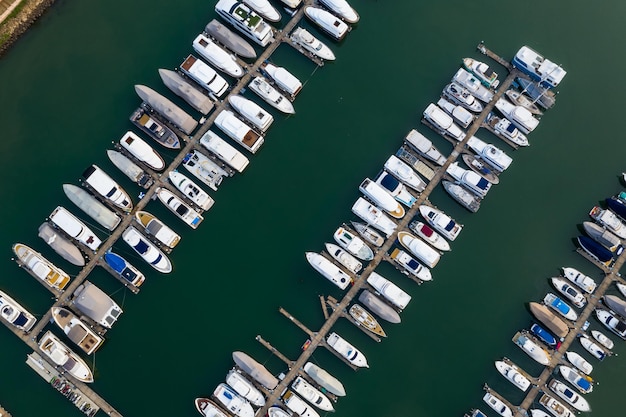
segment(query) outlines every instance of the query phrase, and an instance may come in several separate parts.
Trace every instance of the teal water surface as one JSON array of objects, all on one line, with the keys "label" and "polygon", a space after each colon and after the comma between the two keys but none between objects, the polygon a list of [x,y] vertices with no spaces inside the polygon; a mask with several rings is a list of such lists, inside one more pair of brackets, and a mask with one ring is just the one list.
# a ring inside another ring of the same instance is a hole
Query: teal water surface
[{"label": "teal water surface", "polygon": [[[354,372],[321,348],[312,358],[343,381],[349,395],[336,404],[337,416],[460,416],[472,407],[488,408],[480,401],[485,381],[515,404],[523,396],[497,373],[492,362],[505,355],[536,376],[541,370],[509,341],[515,332],[530,325],[527,303],[541,299],[550,286],[547,279],[564,266],[574,266],[600,281],[600,271],[574,252],[574,239],[591,206],[624,188],[617,177],[626,167],[620,125],[624,89],[621,77],[624,66],[625,3],[611,0],[596,4],[576,0],[521,3],[510,1],[471,2],[454,0],[438,2],[351,0],[362,20],[340,45],[322,37],[337,54],[337,61],[319,68],[284,44],[272,59],[307,83],[295,102],[297,114],[288,118],[274,112],[276,121],[245,173],[225,180],[219,191],[211,193],[216,202],[197,231],[191,231],[156,202],[146,207],[184,237],[171,256],[175,272],[166,276],[154,272],[120,242],[113,247],[146,273],[147,280],[138,296],[126,291],[102,269],[96,269],[89,277],[123,306],[124,314],[107,336],[106,344],[89,362],[97,374],[93,388],[125,416],[194,416],[193,398],[210,395],[232,365],[231,351],[244,349],[278,375],[285,365],[254,340],[258,333],[289,357],[296,359],[307,336],[276,311],[282,306],[314,331],[323,324],[319,294],[343,295],[308,266],[303,252],[322,249],[338,225],[353,218],[350,209],[362,178],[375,176],[412,127],[429,136],[441,150],[449,154],[452,145],[419,123],[421,112],[436,99],[465,56],[486,60],[474,48],[481,41],[508,60],[526,43],[567,69],[555,108],[546,112],[527,149],[513,151],[485,131],[477,135],[502,147],[515,160],[475,214],[468,214],[439,188],[430,197],[434,203],[466,226],[433,273],[434,281],[418,287],[384,263],[377,270],[413,296],[400,325],[385,325],[389,337],[378,345],[344,320],[333,328],[367,355],[371,368]],[[132,85],[143,83],[175,100],[158,78],[157,68],[175,68],[192,51],[191,41],[214,15],[213,1],[181,0],[175,3],[143,0],[98,2],[61,0],[0,60],[1,152],[6,180],[0,189],[1,215],[0,247],[5,248],[0,287],[39,316],[53,303],[49,292],[11,261],[13,242],[27,243],[74,276],[79,270],[55,255],[37,236],[37,227],[58,204],[87,220],[63,195],[61,183],[77,183],[83,169],[95,162],[121,183],[137,201],[138,188],[112,167],[104,152],[131,127],[127,117],[140,104]],[[9,331],[0,329],[2,343],[0,403],[16,416],[79,416],[76,410],[23,363],[30,350]],[[587,396],[596,416],[619,417],[626,351],[620,341],[615,351],[621,355],[600,363],[591,358],[599,385]],[[176,154],[159,149],[169,162]],[[102,238],[107,234],[90,222]],[[592,318],[592,329],[602,327]]]}]

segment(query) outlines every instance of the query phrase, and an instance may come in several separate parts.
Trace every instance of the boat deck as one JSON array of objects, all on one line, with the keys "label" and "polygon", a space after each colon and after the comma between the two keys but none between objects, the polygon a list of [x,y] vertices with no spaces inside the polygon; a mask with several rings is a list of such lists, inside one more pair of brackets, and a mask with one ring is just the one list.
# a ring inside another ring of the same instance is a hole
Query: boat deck
[{"label": "boat deck", "polygon": [[[377,342],[381,342],[381,338],[364,327],[350,315],[346,309],[342,309],[340,313],[342,317],[346,318],[346,319],[354,324],[357,328]],[[325,302],[330,309],[334,311],[340,303],[333,297],[331,296],[326,296]],[[327,315],[327,311],[324,305],[323,307],[322,305],[325,315]]]},{"label": "boat deck", "polygon": [[407,144],[401,146],[396,153],[397,157],[408,164],[418,173],[429,181],[433,179],[438,168],[433,165],[428,161],[420,156],[414,153]]}]

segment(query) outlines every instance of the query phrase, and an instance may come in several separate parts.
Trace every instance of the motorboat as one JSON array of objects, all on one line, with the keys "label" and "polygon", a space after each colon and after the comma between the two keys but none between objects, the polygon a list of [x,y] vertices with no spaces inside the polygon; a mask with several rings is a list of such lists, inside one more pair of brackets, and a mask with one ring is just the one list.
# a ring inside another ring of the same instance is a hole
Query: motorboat
[{"label": "motorboat", "polygon": [[308,362],[304,365],[303,369],[306,374],[318,384],[332,394],[339,396],[345,396],[346,392],[344,387],[341,382],[334,377],[326,371],[320,367],[310,362]]},{"label": "motorboat", "polygon": [[524,45],[517,52],[512,61],[513,66],[528,75],[534,80],[539,82],[540,85],[549,88],[553,88],[557,87],[567,73],[562,67],[547,59],[529,47]]},{"label": "motorboat", "polygon": [[261,76],[256,76],[248,85],[249,88],[270,105],[282,112],[288,114],[294,114],[295,110],[292,103]]},{"label": "motorboat", "polygon": [[417,151],[421,155],[440,166],[444,165],[447,159],[433,144],[429,139],[413,128],[405,137],[405,142],[409,144],[411,148]]},{"label": "motorboat", "polygon": [[549,347],[553,349],[557,349],[559,347],[560,343],[550,332],[539,325],[535,323],[533,323],[530,328],[530,332]]},{"label": "motorboat", "polygon": [[334,408],[329,398],[320,391],[301,376],[297,376],[291,385],[291,389],[311,404],[323,411],[334,411]]},{"label": "motorboat", "polygon": [[223,178],[228,176],[229,174],[213,160],[198,150],[193,150],[183,158],[182,165],[192,174],[216,192],[218,187],[222,182]]},{"label": "motorboat", "polygon": [[430,206],[424,204],[419,207],[420,215],[436,230],[449,240],[454,241],[462,230],[463,226],[458,223],[441,211]]},{"label": "motorboat", "polygon": [[381,247],[385,240],[375,229],[363,223],[352,221],[351,223],[354,228],[361,237],[362,237],[368,242],[377,247]]},{"label": "motorboat", "polygon": [[485,87],[495,89],[499,86],[498,74],[487,64],[472,58],[463,58],[463,64],[466,69],[474,74],[482,83]]},{"label": "motorboat", "polygon": [[512,417],[513,415],[512,411],[509,406],[505,405],[505,403],[497,397],[488,391],[483,397],[483,401],[499,414],[504,417]]},{"label": "motorboat", "polygon": [[406,185],[419,193],[420,193],[425,189],[426,185],[425,181],[407,164],[394,155],[391,155],[384,164],[384,169]]},{"label": "motorboat", "polygon": [[578,369],[587,375],[590,375],[593,370],[593,366],[583,358],[579,353],[567,351],[565,355],[568,361]]},{"label": "motorboat", "polygon": [[430,226],[420,221],[413,220],[409,225],[409,229],[415,233],[415,235],[428,243],[434,248],[440,251],[450,251],[451,249],[449,242],[440,234],[438,233]]},{"label": "motorboat", "polygon": [[358,300],[373,313],[379,317],[391,323],[401,323],[401,318],[397,311],[388,304],[372,293],[365,289],[359,296]]},{"label": "motorboat", "polygon": [[70,280],[70,276],[64,271],[56,266],[42,255],[26,245],[19,243],[15,243],[12,248],[20,264],[34,277],[50,287],[63,291]]},{"label": "motorboat", "polygon": [[403,268],[402,272],[408,275],[412,275],[416,278],[422,281],[432,281],[432,275],[430,270],[415,259],[406,252],[396,247],[390,255],[390,258],[395,262],[402,268]]},{"label": "motorboat", "polygon": [[451,116],[450,116],[443,110],[433,103],[430,103],[424,111],[423,114],[424,120],[428,122],[429,127],[432,127],[435,131],[444,136],[447,136],[457,141],[463,140],[465,136],[465,132],[456,124]]},{"label": "motorboat", "polygon": [[278,406],[274,405],[274,406],[269,407],[267,413],[268,417],[291,417],[291,412],[287,412],[287,411]]},{"label": "motorboat", "polygon": [[[574,417],[575,415],[565,406],[561,402],[557,400],[553,397],[548,394],[544,393],[539,399],[539,403],[545,407],[548,411],[556,417]],[[534,413],[532,417],[537,417]]]},{"label": "motorboat", "polygon": [[518,106],[511,103],[506,98],[502,97],[496,102],[495,107],[524,134],[528,134],[535,130],[539,123],[539,120],[535,118],[529,110],[522,106]]},{"label": "motorboat", "polygon": [[133,208],[133,204],[131,199],[127,192],[107,174],[100,168],[97,165],[93,164],[83,172],[82,176],[85,184],[86,184],[104,199],[105,201],[127,213],[129,213]]},{"label": "motorboat", "polygon": [[476,97],[471,94],[469,90],[455,82],[452,82],[446,86],[442,92],[443,97],[455,104],[459,105],[468,110],[475,113],[479,113],[483,111],[484,106]]},{"label": "motorboat", "polygon": [[330,243],[325,243],[325,247],[328,253],[338,262],[346,268],[352,273],[357,274],[362,270],[362,263],[353,256],[343,249],[337,245]]},{"label": "motorboat", "polygon": [[462,128],[468,128],[471,123],[475,120],[476,116],[462,106],[447,100],[447,99],[442,97],[437,101],[436,105],[443,110],[454,119],[454,122],[458,124]]},{"label": "motorboat", "polygon": [[163,273],[170,273],[172,270],[172,264],[166,255],[156,246],[149,240],[144,237],[139,231],[132,226],[130,226],[123,232],[122,236],[123,240],[139,255],[156,270]]},{"label": "motorboat", "polygon": [[447,180],[443,180],[442,184],[445,190],[451,197],[468,210],[473,213],[477,212],[480,207],[481,198],[464,187],[460,185],[453,182]]},{"label": "motorboat", "polygon": [[411,296],[390,281],[374,271],[373,270],[367,279],[368,284],[392,304],[401,310],[405,309],[411,299]]},{"label": "motorboat", "polygon": [[74,292],[71,302],[74,307],[83,314],[91,319],[95,322],[109,329],[119,318],[123,311],[116,302],[103,291],[86,279]]},{"label": "motorboat", "polygon": [[279,12],[272,6],[268,0],[244,0],[244,3],[248,5],[264,18],[272,22],[278,22],[281,20],[281,16]]},{"label": "motorboat", "polygon": [[219,98],[223,96],[230,87],[229,83],[210,66],[203,61],[191,54],[179,65],[180,71],[194,81],[210,95]]},{"label": "motorboat", "polygon": [[[173,92],[184,100],[195,109],[206,116],[214,107],[213,101],[201,91],[191,84],[177,72],[165,69],[159,69],[158,72],[164,84]],[[168,136],[168,139],[171,140],[171,144],[180,148],[180,142],[177,137]],[[163,132],[159,126],[152,124],[151,127],[154,127],[159,133]],[[144,131],[150,135],[151,129],[149,128]],[[149,116],[144,113],[144,116]]]},{"label": "motorboat", "polygon": [[85,266],[85,259],[80,250],[69,240],[57,232],[59,231],[53,227],[49,223],[45,222],[40,225],[38,232],[38,236],[44,240],[55,252],[67,261],[77,266]]},{"label": "motorboat", "polygon": [[459,69],[455,74],[452,79],[452,81],[458,83],[462,87],[468,90],[472,95],[480,100],[485,103],[489,103],[494,97],[494,93],[486,87],[482,85],[481,81],[472,74],[463,68],[459,68]]},{"label": "motorboat", "polygon": [[353,24],[358,22],[360,18],[358,14],[350,5],[346,0],[320,0],[320,3],[336,14],[341,18],[347,22]]},{"label": "motorboat", "polygon": [[345,290],[352,281],[352,277],[328,259],[316,252],[307,252],[305,253],[307,260],[311,266],[323,276],[342,290]]},{"label": "motorboat", "polygon": [[343,39],[350,29],[348,25],[331,13],[321,8],[309,6],[304,6],[304,14],[314,23],[320,27],[325,32],[336,40],[339,41]]},{"label": "motorboat", "polygon": [[596,288],[597,284],[593,279],[574,268],[570,267],[562,267],[563,272],[563,276],[568,279],[584,291],[589,294],[594,292]]},{"label": "motorboat", "polygon": [[417,200],[418,199],[409,192],[406,186],[386,171],[383,169],[375,179],[376,183],[379,185],[390,194],[399,202],[410,208],[414,205]]},{"label": "motorboat", "polygon": [[551,308],[564,317],[572,321],[577,321],[578,315],[573,309],[573,308],[566,303],[561,299],[552,293],[548,292],[543,300],[544,304]]},{"label": "motorboat", "polygon": [[302,88],[302,82],[283,67],[276,66],[268,62],[261,65],[261,70],[271,78],[280,89],[294,98],[299,93]]},{"label": "motorboat", "polygon": [[188,135],[190,135],[197,126],[198,122],[178,106],[168,99],[145,85],[135,85],[135,91],[139,97],[155,111],[182,131]]},{"label": "motorboat", "polygon": [[601,345],[610,350],[614,348],[614,342],[607,336],[603,333],[597,330],[592,330],[591,333],[593,338],[601,344]]},{"label": "motorboat", "polygon": [[534,302],[530,302],[529,306],[531,313],[542,323],[554,334],[559,338],[563,338],[569,333],[569,328],[567,324],[561,319],[550,309],[544,305]]},{"label": "motorboat", "polygon": [[216,156],[238,172],[243,172],[250,162],[248,158],[215,133],[209,130],[200,138],[200,144],[212,154]]},{"label": "motorboat", "polygon": [[515,365],[511,363],[504,361],[496,361],[495,364],[496,369],[510,382],[519,389],[524,392],[527,391],[531,384],[530,380],[520,372],[519,368]]},{"label": "motorboat", "polygon": [[203,217],[189,206],[177,196],[170,191],[164,188],[160,188],[156,190],[156,194],[159,200],[172,212],[192,228],[196,229],[203,220]]},{"label": "motorboat", "polygon": [[244,39],[213,18],[205,27],[205,32],[208,34],[231,51],[244,58],[252,59],[256,59],[257,55],[253,47]]},{"label": "motorboat", "polygon": [[602,300],[607,307],[612,311],[623,318],[626,318],[626,301],[614,295],[606,295],[602,297]]},{"label": "motorboat", "polygon": [[429,268],[434,268],[440,260],[440,254],[425,242],[407,232],[398,232],[398,239],[402,246],[404,246],[411,254],[415,256]]},{"label": "motorboat", "polygon": [[607,352],[590,338],[585,335],[578,338],[582,346],[590,353],[599,360],[603,360],[607,356]]},{"label": "motorboat", "polygon": [[82,358],[65,345],[61,340],[50,331],[47,331],[39,341],[38,345],[42,353],[46,355],[50,360],[73,377],[82,382],[89,383],[94,382],[93,374],[91,370]]},{"label": "motorboat", "polygon": [[195,405],[197,410],[202,416],[207,417],[229,417],[229,415],[224,412],[219,406],[212,401],[206,398],[195,398]]},{"label": "motorboat", "polygon": [[12,326],[13,326],[25,333],[29,332],[35,324],[37,320],[33,315],[12,298],[2,291],[0,291],[0,317]]},{"label": "motorboat", "polygon": [[558,366],[559,371],[565,380],[571,384],[582,393],[590,393],[593,389],[592,379],[590,377],[581,375],[578,371],[573,368],[563,365]]},{"label": "motorboat", "polygon": [[605,198],[605,202],[610,210],[623,220],[626,219],[626,203],[619,199],[614,197],[609,198]]},{"label": "motorboat", "polygon": [[145,275],[121,256],[109,250],[103,256],[105,263],[119,276],[134,286],[137,287],[141,286],[145,280]]},{"label": "motorboat", "polygon": [[556,101],[556,96],[555,92],[547,88],[539,86],[538,84],[530,80],[525,79],[517,76],[516,81],[523,90],[523,94],[524,93],[528,94],[535,103],[540,106],[546,109],[553,107]]},{"label": "motorboat", "polygon": [[319,417],[319,414],[314,409],[291,390],[287,389],[282,395],[282,399],[286,406],[292,411],[301,417]]},{"label": "motorboat", "polygon": [[251,153],[256,153],[264,142],[264,137],[260,135],[238,118],[236,117],[234,113],[228,110],[222,110],[217,116],[214,121],[215,125],[230,138],[234,140]]},{"label": "motorboat", "polygon": [[478,159],[477,157],[470,153],[462,153],[462,159],[468,167],[494,185],[499,183],[499,178],[496,172],[489,168],[488,164],[481,162],[482,158]]},{"label": "motorboat", "polygon": [[596,308],[595,312],[598,319],[606,328],[610,330],[621,338],[626,340],[626,322],[621,320],[609,311],[600,308]]},{"label": "motorboat", "polygon": [[232,354],[232,358],[236,365],[257,382],[269,390],[273,390],[279,383],[278,379],[271,374],[264,366],[245,353],[240,351],[234,351]]},{"label": "motorboat", "polygon": [[169,248],[174,248],[179,242],[182,237],[166,225],[154,215],[146,211],[139,210],[135,214],[135,218],[139,224],[143,227],[147,234],[154,237],[159,242]]},{"label": "motorboat", "polygon": [[618,282],[616,282],[617,289],[619,290],[622,295],[626,297],[626,285]]},{"label": "motorboat", "polygon": [[265,398],[261,392],[249,381],[243,376],[241,372],[233,368],[228,373],[225,380],[226,384],[247,400],[253,405],[258,407],[262,407],[266,404]]},{"label": "motorboat", "polygon": [[331,49],[305,29],[301,27],[297,27],[290,35],[290,40],[295,44],[300,46],[314,55],[325,60],[335,60],[336,58]]},{"label": "motorboat", "polygon": [[549,365],[551,357],[549,353],[544,349],[536,342],[532,340],[530,335],[523,333],[517,335],[513,338],[513,342],[517,345],[529,356],[537,362],[542,365]]},{"label": "motorboat", "polygon": [[243,68],[237,63],[236,59],[204,34],[199,34],[194,40],[192,44],[194,50],[203,58],[225,73],[235,78],[242,77],[244,73]]},{"label": "motorboat", "polygon": [[214,199],[211,197],[194,182],[185,175],[175,170],[173,170],[168,173],[168,179],[178,190],[200,208],[204,210],[210,209],[214,203]]},{"label": "motorboat", "polygon": [[487,415],[479,409],[472,409],[471,412],[471,414],[464,414],[464,417],[487,417]]},{"label": "motorboat", "polygon": [[344,249],[359,259],[366,261],[372,260],[374,255],[372,249],[361,239],[353,233],[343,227],[339,227],[335,232],[333,236],[336,242]]},{"label": "motorboat", "polygon": [[460,166],[458,162],[454,162],[447,167],[446,172],[456,181],[481,198],[484,198],[490,189],[492,184],[484,178],[472,170],[465,169]]},{"label": "motorboat", "polygon": [[586,299],[584,295],[578,290],[572,286],[568,284],[565,280],[557,277],[552,277],[551,281],[554,287],[569,300],[577,307],[582,308],[586,303]]},{"label": "motorboat", "polygon": [[564,383],[553,378],[548,384],[549,388],[569,404],[575,408],[580,411],[587,412],[592,411],[587,401],[580,395],[573,391]]},{"label": "motorboat", "polygon": [[59,328],[63,330],[67,337],[84,351],[88,355],[92,354],[101,346],[104,341],[104,339],[94,331],[78,317],[68,309],[60,307],[52,307],[51,312],[52,318]]},{"label": "motorboat", "polygon": [[147,143],[132,131],[127,131],[122,137],[119,142],[122,148],[126,149],[127,151],[139,161],[145,164],[150,168],[156,171],[162,171],[165,167],[165,162],[161,156]]},{"label": "motorboat", "polygon": [[517,90],[513,89],[510,89],[504,92],[506,96],[513,104],[524,107],[528,110],[534,115],[541,116],[543,113],[537,104],[525,94]]},{"label": "motorboat", "polygon": [[219,0],[215,6],[215,11],[224,19],[232,25],[244,35],[257,44],[264,47],[274,40],[273,28],[260,16],[246,5],[235,0]]},{"label": "motorboat", "polygon": [[596,260],[603,265],[610,268],[613,264],[614,260],[612,252],[594,240],[586,236],[577,236],[577,241],[581,248],[591,257]]},{"label": "motorboat", "polygon": [[523,146],[521,147],[529,146],[528,138],[510,121],[506,118],[500,118],[491,113],[490,112],[485,121],[495,135],[506,141],[508,141],[518,146]]},{"label": "motorboat", "polygon": [[384,210],[394,218],[399,219],[403,217],[406,213],[405,209],[400,204],[384,187],[368,178],[365,178],[359,186],[359,190],[371,201],[378,207]]},{"label": "motorboat", "polygon": [[603,209],[598,206],[594,206],[591,210],[589,214],[594,220],[611,231],[621,239],[626,239],[626,226],[617,216],[612,210]]},{"label": "motorboat", "polygon": [[120,152],[115,150],[107,150],[107,155],[113,164],[132,181],[144,189],[148,189],[154,182],[151,176],[126,156]]},{"label": "motorboat", "polygon": [[474,151],[482,160],[499,172],[506,170],[512,162],[512,158],[510,157],[501,150],[495,146],[487,143],[473,136],[467,142],[468,147]]},{"label": "motorboat", "polygon": [[369,367],[366,358],[362,353],[343,338],[336,333],[335,332],[331,332],[326,340],[327,345],[335,351],[341,356],[354,366],[361,367]]},{"label": "motorboat", "polygon": [[353,304],[348,311],[350,315],[358,325],[381,337],[386,337],[386,333],[384,331],[382,327],[370,312],[368,312],[365,308],[358,304]]},{"label": "motorboat", "polygon": [[617,236],[610,231],[603,227],[602,227],[595,223],[587,221],[583,222],[583,227],[586,233],[594,240],[602,245],[609,250],[614,253],[614,256],[618,256],[622,253],[624,249],[621,241]]},{"label": "motorboat", "polygon": [[368,224],[379,230],[387,237],[394,233],[398,225],[386,215],[380,209],[363,198],[359,197],[352,207],[352,212],[363,220]]},{"label": "motorboat", "polygon": [[114,212],[105,206],[89,193],[85,190],[77,186],[70,184],[63,184],[63,190],[67,197],[77,206],[102,226],[111,231],[117,227],[121,221],[121,218]]},{"label": "motorboat", "polygon": [[[156,118],[147,105],[141,104],[131,115],[129,119],[132,123],[149,136],[163,146],[170,149],[180,149],[181,145],[180,140],[173,130],[164,123]],[[202,95],[210,104],[210,108],[209,110],[213,108],[213,104],[206,96]],[[170,70],[166,75],[169,76],[169,72],[178,75]]]},{"label": "motorboat", "polygon": [[241,396],[231,387],[224,383],[220,383],[213,392],[213,397],[217,399],[220,404],[231,414],[238,417],[254,417],[254,410],[249,402]]},{"label": "motorboat", "polygon": [[240,95],[230,95],[228,98],[229,104],[242,116],[249,122],[259,129],[264,132],[270,127],[274,120],[273,116],[270,113],[254,102],[245,98]]},{"label": "motorboat", "polygon": [[92,251],[96,251],[102,243],[101,239],[79,219],[62,206],[58,206],[49,216],[50,221],[69,236],[84,245]]}]

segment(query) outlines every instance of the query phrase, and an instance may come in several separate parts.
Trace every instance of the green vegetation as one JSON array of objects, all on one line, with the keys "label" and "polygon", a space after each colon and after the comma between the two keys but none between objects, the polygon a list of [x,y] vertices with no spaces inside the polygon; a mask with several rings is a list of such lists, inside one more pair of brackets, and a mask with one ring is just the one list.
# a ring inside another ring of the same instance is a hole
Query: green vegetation
[{"label": "green vegetation", "polygon": [[12,31],[15,30],[15,24],[12,20],[16,18],[23,10],[27,5],[31,4],[36,3],[36,0],[23,0],[6,18],[0,25],[0,49],[11,37]]}]

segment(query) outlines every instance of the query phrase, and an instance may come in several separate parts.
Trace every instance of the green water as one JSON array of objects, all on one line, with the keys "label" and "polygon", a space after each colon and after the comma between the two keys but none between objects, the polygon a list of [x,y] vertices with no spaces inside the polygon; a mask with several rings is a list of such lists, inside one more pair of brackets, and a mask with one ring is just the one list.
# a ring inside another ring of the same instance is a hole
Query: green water
[{"label": "green water", "polygon": [[[349,220],[360,180],[375,176],[410,128],[417,128],[446,153],[452,146],[419,123],[421,112],[440,92],[466,55],[484,60],[474,49],[479,40],[504,57],[509,58],[526,43],[568,69],[555,106],[530,136],[531,148],[513,151],[486,132],[477,135],[498,145],[515,159],[476,215],[467,213],[438,188],[430,199],[466,227],[433,273],[434,282],[418,287],[384,263],[377,270],[414,296],[399,325],[386,325],[388,339],[377,345],[344,320],[334,328],[367,355],[371,369],[354,372],[321,348],[313,359],[342,380],[349,394],[336,405],[338,416],[459,416],[474,406],[488,409],[481,400],[484,381],[516,404],[523,396],[496,372],[492,362],[505,355],[536,376],[541,370],[509,341],[515,332],[530,325],[527,302],[541,299],[550,286],[547,280],[562,266],[574,266],[600,281],[600,271],[574,252],[573,241],[591,206],[622,189],[618,176],[625,168],[621,127],[626,3],[612,0],[596,4],[580,1],[513,2],[509,1],[445,1],[437,2],[352,0],[362,20],[340,46],[327,40],[339,59],[320,69],[284,44],[273,58],[307,83],[295,102],[296,115],[288,118],[278,114],[265,143],[244,174],[225,180],[199,230],[191,231],[156,202],[147,207],[184,237],[171,256],[175,271],[167,277],[152,271],[121,242],[114,247],[148,275],[138,296],[124,290],[104,270],[96,269],[89,278],[122,304],[124,313],[95,357],[95,390],[126,416],[194,416],[193,398],[210,394],[232,366],[231,351],[244,349],[278,375],[286,367],[253,339],[258,333],[293,360],[307,336],[276,311],[282,306],[313,330],[323,323],[318,294],[342,294],[312,270],[303,256],[306,250],[321,250],[339,224]],[[1,208],[0,247],[5,248],[0,287],[41,316],[52,303],[49,292],[11,261],[13,242],[26,242],[73,275],[79,270],[63,261],[37,237],[37,227],[58,204],[89,220],[65,198],[60,184],[77,183],[83,169],[93,162],[102,167],[136,197],[140,190],[116,171],[104,153],[131,125],[127,118],[139,103],[132,86],[140,82],[172,97],[159,80],[157,68],[175,68],[191,51],[191,41],[213,16],[213,1],[189,0],[170,2],[112,0],[105,2],[60,0],[0,61],[0,92],[4,183],[0,191]],[[23,363],[29,350],[10,331],[0,329],[2,343],[0,403],[16,416],[68,416],[80,414]],[[626,363],[623,343],[616,344],[620,356],[595,364],[594,378],[601,383],[588,398],[596,416],[618,417]],[[174,154],[158,149],[170,162]]]}]

